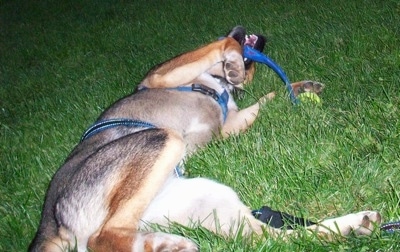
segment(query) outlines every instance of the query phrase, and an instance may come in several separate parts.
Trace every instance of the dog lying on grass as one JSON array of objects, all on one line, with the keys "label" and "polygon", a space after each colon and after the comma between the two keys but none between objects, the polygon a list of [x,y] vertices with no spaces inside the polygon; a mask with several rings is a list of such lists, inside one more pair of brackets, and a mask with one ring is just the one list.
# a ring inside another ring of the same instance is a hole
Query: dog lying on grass
[{"label": "dog lying on grass", "polygon": [[[207,143],[215,136],[224,137],[242,132],[252,125],[263,102],[272,98],[274,94],[267,94],[256,103],[244,109],[238,109],[231,93],[252,79],[255,65],[242,57],[242,46],[247,43],[259,50],[263,49],[265,41],[262,37],[249,39],[242,27],[235,27],[226,37],[195,50],[182,54],[155,67],[147,74],[134,93],[117,101],[102,113],[95,124],[86,131],[79,143],[53,177],[47,192],[39,228],[30,246],[29,251],[60,251],[76,248],[80,251],[198,251],[197,245],[191,240],[180,236],[159,232],[141,232],[147,223],[167,224],[167,220],[185,225],[198,221],[205,228],[228,236],[236,233],[239,227],[238,222],[243,219],[242,235],[270,233],[273,237],[283,233],[289,235],[294,231],[272,228],[254,217],[248,207],[243,204],[232,189],[215,181],[203,178],[182,179],[179,164],[186,156]],[[380,223],[380,214],[372,211],[364,211],[310,225],[307,229],[329,236],[336,233],[346,235],[353,231],[357,234],[370,234],[374,228],[373,222]],[[316,82],[298,82],[293,84],[295,92],[303,88],[318,87]],[[174,201],[179,194],[179,202]]]}]

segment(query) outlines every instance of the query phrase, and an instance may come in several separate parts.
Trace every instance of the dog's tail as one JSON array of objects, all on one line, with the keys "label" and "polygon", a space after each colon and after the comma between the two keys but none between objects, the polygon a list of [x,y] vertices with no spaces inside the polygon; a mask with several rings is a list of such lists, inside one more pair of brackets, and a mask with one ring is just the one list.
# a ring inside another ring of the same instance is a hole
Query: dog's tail
[{"label": "dog's tail", "polygon": [[41,233],[38,231],[35,237],[31,243],[28,249],[29,252],[45,252],[66,251],[76,251],[76,243],[73,239],[67,240],[64,239],[60,236],[56,234],[54,235],[49,236],[48,234]]},{"label": "dog's tail", "polygon": [[46,194],[46,198],[45,202],[43,206],[41,218],[40,223],[34,238],[30,244],[28,248],[29,252],[49,251],[51,250],[46,250],[46,246],[47,242],[58,236],[58,227],[53,210],[55,205],[48,200],[52,198],[50,194]]},{"label": "dog's tail", "polygon": [[[44,215],[42,218],[46,218],[46,221],[42,220],[40,225],[36,233],[34,238],[30,244],[28,250],[30,252],[46,252],[63,251],[67,250],[74,249],[76,243],[74,239],[68,232],[58,228],[56,221],[54,219]],[[61,232],[63,237],[69,237],[68,241],[64,239],[60,236]]]}]

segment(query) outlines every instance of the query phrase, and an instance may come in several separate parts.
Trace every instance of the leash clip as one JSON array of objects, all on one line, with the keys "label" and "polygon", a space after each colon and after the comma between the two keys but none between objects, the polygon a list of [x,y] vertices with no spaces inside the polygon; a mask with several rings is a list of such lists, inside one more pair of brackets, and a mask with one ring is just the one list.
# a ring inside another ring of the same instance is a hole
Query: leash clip
[{"label": "leash clip", "polygon": [[217,94],[216,90],[208,87],[204,85],[200,84],[192,84],[192,91],[200,92],[201,93],[205,95],[211,96],[214,100],[218,101],[219,100],[219,96]]}]

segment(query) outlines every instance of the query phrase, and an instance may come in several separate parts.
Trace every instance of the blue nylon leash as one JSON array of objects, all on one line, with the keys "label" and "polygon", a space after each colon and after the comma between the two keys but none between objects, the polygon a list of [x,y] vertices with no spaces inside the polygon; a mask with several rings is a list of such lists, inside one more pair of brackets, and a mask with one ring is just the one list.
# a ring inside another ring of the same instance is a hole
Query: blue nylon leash
[{"label": "blue nylon leash", "polygon": [[[131,127],[141,128],[146,129],[152,129],[156,128],[154,125],[149,123],[138,120],[127,119],[123,118],[117,118],[119,119],[114,119],[102,120],[97,122],[87,129],[82,136],[80,140],[80,142],[81,142],[93,136],[94,135],[106,130],[109,129],[120,126]],[[179,164],[175,167],[174,172],[175,176],[179,178],[183,176],[184,174],[184,168],[182,167]]]}]

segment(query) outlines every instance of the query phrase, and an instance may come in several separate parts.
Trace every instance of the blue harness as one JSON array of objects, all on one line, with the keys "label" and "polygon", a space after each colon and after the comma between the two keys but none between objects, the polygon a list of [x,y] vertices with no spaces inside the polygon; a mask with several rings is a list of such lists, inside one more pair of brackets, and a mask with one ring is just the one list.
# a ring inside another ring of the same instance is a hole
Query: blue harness
[{"label": "blue harness", "polygon": [[198,92],[211,97],[218,103],[221,108],[223,116],[224,123],[227,117],[228,107],[227,107],[229,99],[229,95],[227,91],[226,90],[221,94],[220,94],[214,89],[213,89],[201,84],[193,84],[189,87],[184,86],[186,87],[169,88],[169,90],[174,90],[186,92]]},{"label": "blue harness", "polygon": [[[115,119],[101,120],[97,122],[88,128],[81,137],[80,142],[81,142],[105,130],[121,126],[136,128],[142,128],[142,130],[151,129],[157,128],[156,126],[150,123],[137,120],[130,119],[124,118],[117,118]],[[169,90],[175,90],[185,92],[199,92],[203,94],[211,97],[218,103],[221,108],[223,116],[223,120],[226,120],[228,110],[227,106],[229,99],[229,93],[225,90],[222,94],[218,94],[215,90],[201,84],[192,84],[192,87],[185,87],[169,88]],[[183,167],[177,165],[175,168],[175,174],[178,178],[183,176],[184,171]]]},{"label": "blue harness", "polygon": [[82,136],[80,140],[80,142],[84,141],[84,140],[89,138],[94,135],[108,129],[120,126],[148,129],[151,128],[156,128],[155,126],[149,123],[137,120],[128,119],[122,118],[118,118],[120,119],[116,119],[102,120],[97,122],[87,129]]}]

